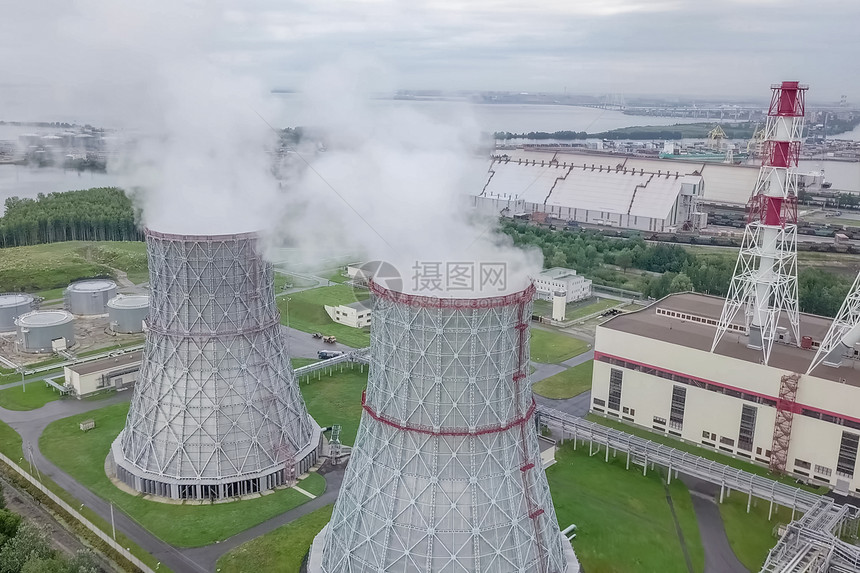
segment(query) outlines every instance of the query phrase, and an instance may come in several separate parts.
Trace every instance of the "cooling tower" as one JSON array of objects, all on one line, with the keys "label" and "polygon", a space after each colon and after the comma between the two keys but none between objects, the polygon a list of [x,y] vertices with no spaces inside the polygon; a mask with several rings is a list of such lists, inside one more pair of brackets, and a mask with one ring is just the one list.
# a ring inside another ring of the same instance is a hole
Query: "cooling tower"
[{"label": "cooling tower", "polygon": [[452,573],[559,573],[580,570],[569,542],[560,533],[541,460],[534,420],[535,405],[529,380],[529,329],[534,287],[505,297],[474,299],[442,299],[397,293],[372,282],[374,320],[371,327],[371,364],[360,429],[331,520],[315,540],[308,567],[312,573],[374,573],[385,572]]},{"label": "cooling tower", "polygon": [[320,427],[308,416],[292,371],[274,297],[272,267],[258,255],[254,234],[207,236],[172,235],[146,231],[151,291],[146,341],[140,373],[124,429],[111,446],[118,478],[140,492],[178,499],[215,499],[255,493],[288,483],[315,463],[321,440]]}]

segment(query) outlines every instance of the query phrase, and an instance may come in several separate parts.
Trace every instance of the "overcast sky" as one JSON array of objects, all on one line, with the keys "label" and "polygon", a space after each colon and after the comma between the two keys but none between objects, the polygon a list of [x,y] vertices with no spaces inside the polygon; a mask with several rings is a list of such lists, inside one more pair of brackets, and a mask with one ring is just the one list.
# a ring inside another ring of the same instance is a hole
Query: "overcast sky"
[{"label": "overcast sky", "polygon": [[[188,49],[205,51],[212,60],[249,74],[272,88],[296,88],[318,67],[347,58],[385,68],[387,80],[382,89],[499,90],[583,93],[654,94],[749,98],[762,99],[770,83],[796,78],[810,85],[812,101],[831,101],[846,93],[852,102],[860,102],[860,29],[860,2],[853,0],[546,0],[535,2],[507,0],[223,0],[214,11],[211,2],[201,2],[212,22],[205,34],[189,34]],[[69,75],[54,68],[59,61],[66,69],[70,60],[100,61],[92,53],[94,33],[122,42],[124,28],[137,26],[136,17],[111,0],[41,0],[37,2],[3,0],[3,17],[0,21],[0,86],[19,100],[28,85],[55,86],[69,81]],[[172,7],[159,14],[167,27],[174,18]],[[151,32],[152,48],[158,50],[158,30]]]}]

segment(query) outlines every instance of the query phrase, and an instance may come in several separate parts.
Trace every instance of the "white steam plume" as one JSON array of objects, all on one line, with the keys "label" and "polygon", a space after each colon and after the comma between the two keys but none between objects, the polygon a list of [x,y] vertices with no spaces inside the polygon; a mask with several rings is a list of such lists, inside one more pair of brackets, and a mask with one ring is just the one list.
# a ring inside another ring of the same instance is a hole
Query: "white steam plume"
[{"label": "white steam plume", "polygon": [[[363,247],[367,257],[384,260],[397,266],[406,291],[435,296],[486,296],[523,289],[542,266],[542,254],[536,249],[527,252],[513,246],[508,238],[496,232],[497,220],[478,217],[467,196],[475,194],[487,181],[487,152],[481,148],[480,131],[465,106],[455,116],[441,122],[415,110],[414,106],[377,105],[370,99],[367,85],[375,85],[376,69],[352,60],[317,72],[302,90],[306,116],[317,134],[323,137],[329,151],[315,155],[299,181],[290,187],[291,197],[304,198],[303,236],[320,238],[312,229],[329,229],[324,239],[329,243],[338,240]],[[505,285],[484,283],[480,271],[496,264],[505,265]],[[434,263],[441,263],[441,289],[427,281],[436,270]],[[448,270],[460,273],[455,281]],[[474,280],[469,288],[469,267]]]}]

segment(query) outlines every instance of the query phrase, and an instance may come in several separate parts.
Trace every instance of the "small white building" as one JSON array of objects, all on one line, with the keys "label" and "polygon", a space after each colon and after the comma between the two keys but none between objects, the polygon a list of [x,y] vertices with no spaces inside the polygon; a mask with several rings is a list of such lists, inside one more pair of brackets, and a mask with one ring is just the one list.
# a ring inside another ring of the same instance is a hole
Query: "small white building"
[{"label": "small white building", "polygon": [[562,291],[566,293],[566,302],[573,302],[583,300],[592,296],[592,281],[577,274],[575,270],[559,267],[555,267],[542,272],[533,280],[536,288],[536,298],[542,300],[553,301],[554,293]]},{"label": "small white building", "polygon": [[332,306],[326,305],[324,308],[332,320],[338,323],[355,328],[360,328],[369,327],[371,322],[371,310],[367,302],[360,301],[346,305]]},{"label": "small white building", "polygon": [[120,390],[133,386],[137,380],[142,358],[142,351],[136,351],[64,367],[65,381],[66,386],[78,399],[94,393],[110,389]]}]

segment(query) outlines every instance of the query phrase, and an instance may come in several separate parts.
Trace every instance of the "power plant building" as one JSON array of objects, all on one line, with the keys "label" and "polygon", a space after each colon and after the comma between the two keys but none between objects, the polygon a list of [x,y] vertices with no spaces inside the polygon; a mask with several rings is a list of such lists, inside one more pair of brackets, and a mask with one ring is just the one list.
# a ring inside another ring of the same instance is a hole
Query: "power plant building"
[{"label": "power plant building", "polygon": [[534,282],[536,289],[536,298],[542,300],[553,300],[558,292],[565,292],[566,302],[573,302],[583,300],[592,296],[592,281],[582,276],[577,274],[575,270],[558,267],[554,267],[543,271],[535,277]]},{"label": "power plant building", "polygon": [[308,415],[293,373],[275,301],[272,266],[260,257],[255,234],[193,236],[146,231],[151,293],[145,348],[125,428],[111,446],[118,478],[139,492],[175,499],[213,500],[257,493],[289,484],[315,464],[321,447],[321,429]]},{"label": "power plant building", "polygon": [[644,309],[615,317],[597,327],[591,408],[592,412],[615,418],[743,458],[844,493],[860,493],[860,471],[856,465],[860,437],[860,368],[854,347],[838,368],[822,364],[805,374],[831,323],[831,319],[800,313],[801,341],[794,340],[787,320],[779,326],[768,364],[763,363],[761,350],[748,347],[747,329],[742,317],[732,324],[714,352],[710,352],[724,302],[721,298],[689,293],[671,295]]},{"label": "power plant building", "polygon": [[580,571],[570,542],[561,534],[541,461],[534,416],[535,405],[529,380],[529,326],[534,288],[498,298],[450,299],[410,295],[389,290],[372,281],[373,313],[369,378],[358,435],[331,520],[314,541],[309,560],[310,573],[363,573],[394,572],[449,573],[470,571],[559,573]]},{"label": "power plant building", "polygon": [[93,360],[64,367],[65,384],[71,394],[79,399],[98,392],[110,390],[122,390],[130,388],[136,383],[142,357],[142,351],[134,351],[120,354],[97,360]]},{"label": "power plant building", "polygon": [[72,283],[65,289],[64,296],[66,309],[72,313],[81,316],[107,314],[107,302],[117,294],[117,286],[114,281],[107,279],[89,279]]},{"label": "power plant building", "polygon": [[143,332],[144,328],[143,323],[149,312],[149,297],[145,295],[124,295],[120,294],[109,300],[107,304],[107,308],[109,317],[110,327],[114,332],[127,334]]},{"label": "power plant building", "polygon": [[0,333],[8,332],[12,332],[16,331],[15,320],[17,317],[30,311],[35,308],[35,300],[33,296],[23,293],[2,293],[0,296]]},{"label": "power plant building", "polygon": [[17,336],[16,342],[19,351],[29,353],[50,353],[72,347],[75,343],[75,317],[67,311],[61,310],[42,310],[28,312],[17,317],[15,321]]}]

